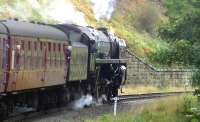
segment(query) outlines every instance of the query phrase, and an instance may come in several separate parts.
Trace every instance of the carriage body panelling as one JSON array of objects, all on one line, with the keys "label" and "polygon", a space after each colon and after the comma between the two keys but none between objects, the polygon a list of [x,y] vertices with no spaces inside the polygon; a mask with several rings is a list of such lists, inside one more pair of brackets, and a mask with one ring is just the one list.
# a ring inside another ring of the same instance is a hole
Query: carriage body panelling
[{"label": "carriage body panelling", "polygon": [[67,38],[64,33],[50,26],[36,24],[23,22],[11,21],[4,21],[3,24],[6,25],[9,30],[8,36],[10,37],[9,42],[9,48],[8,52],[9,59],[8,63],[9,67],[8,78],[6,82],[6,87],[4,92],[11,92],[24,90],[31,89],[46,87],[51,86],[55,86],[65,84],[66,80],[67,70],[66,70],[68,65],[66,64],[65,57],[64,49],[68,46]]}]

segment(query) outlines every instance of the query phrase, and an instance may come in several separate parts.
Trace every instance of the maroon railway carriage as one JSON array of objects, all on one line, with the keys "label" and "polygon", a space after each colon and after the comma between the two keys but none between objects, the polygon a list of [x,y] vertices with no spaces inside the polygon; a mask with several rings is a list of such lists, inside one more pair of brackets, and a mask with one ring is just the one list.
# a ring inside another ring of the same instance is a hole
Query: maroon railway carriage
[{"label": "maroon railway carriage", "polygon": [[[54,88],[62,89],[58,87],[65,85],[66,81],[68,65],[66,58],[68,58],[69,53],[65,53],[69,46],[68,39],[65,33],[51,26],[47,25],[38,24],[10,20],[6,21],[0,21],[0,120],[14,111],[15,104],[22,104],[19,106],[23,106],[40,107],[45,105],[53,105],[47,103],[50,101],[56,101],[60,93]],[[55,89],[53,90],[45,90],[43,89]]]},{"label": "maroon railway carriage", "polygon": [[1,21],[0,26],[0,67],[1,65],[0,74],[0,93],[16,92],[19,91],[29,89],[65,84],[66,71],[67,67],[65,59],[64,50],[68,45],[67,38],[65,34],[57,29],[50,26],[32,24],[27,22],[7,21]]}]

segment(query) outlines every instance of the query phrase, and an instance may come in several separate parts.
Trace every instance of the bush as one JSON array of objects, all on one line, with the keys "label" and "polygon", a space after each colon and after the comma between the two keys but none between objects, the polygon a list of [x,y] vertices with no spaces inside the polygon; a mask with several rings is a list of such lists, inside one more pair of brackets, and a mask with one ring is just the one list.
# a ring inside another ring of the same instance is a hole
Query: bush
[{"label": "bush", "polygon": [[177,107],[177,112],[179,113],[186,114],[190,114],[191,113],[191,109],[193,102],[192,104],[192,99],[188,97],[184,97],[184,98],[182,102],[182,103],[179,104],[179,107]]},{"label": "bush", "polygon": [[191,53],[193,53],[192,57],[191,61],[192,59],[191,64],[193,65],[200,69],[200,43],[194,43],[192,47],[193,52]]},{"label": "bush", "polygon": [[173,61],[178,63],[185,64],[191,64],[191,60],[193,53],[192,55],[193,50],[191,45],[189,41],[181,40],[180,41],[176,41],[173,45],[173,49],[172,53],[175,53],[173,54],[175,55],[171,54],[173,55]]},{"label": "bush", "polygon": [[182,40],[186,40],[190,41],[194,43],[195,42],[200,42],[199,37],[200,39],[200,11],[197,11],[193,10],[195,11],[191,11],[187,13],[186,13],[180,17],[175,19],[171,19],[168,23],[164,24],[158,29],[158,33],[160,37],[166,40],[171,41]]},{"label": "bush", "polygon": [[170,58],[171,56],[169,55],[173,54],[171,52],[173,51],[169,48],[166,48],[162,49],[157,50],[159,51],[154,52],[149,55],[149,58],[151,62],[156,62],[163,65],[171,65],[171,59]]},{"label": "bush", "polygon": [[191,82],[192,81],[191,83],[192,85],[195,89],[194,96],[195,94],[198,98],[199,103],[200,101],[200,70],[197,71],[193,74],[192,78]]},{"label": "bush", "polygon": [[195,57],[193,56],[195,52],[193,49],[191,44],[190,43],[190,42],[183,40],[179,40],[181,41],[177,41],[171,44],[171,48],[161,49],[159,51],[155,52],[150,55],[149,56],[150,60],[154,62],[157,62],[161,64],[171,66],[175,64],[178,65],[188,65],[192,63],[192,59]]}]

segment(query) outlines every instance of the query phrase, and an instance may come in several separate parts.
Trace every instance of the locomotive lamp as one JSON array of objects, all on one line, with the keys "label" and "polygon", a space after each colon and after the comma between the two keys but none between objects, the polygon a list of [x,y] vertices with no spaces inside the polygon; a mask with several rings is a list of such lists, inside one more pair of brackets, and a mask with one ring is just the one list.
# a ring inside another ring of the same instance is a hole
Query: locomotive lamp
[{"label": "locomotive lamp", "polygon": [[72,46],[68,46],[67,48],[70,52],[72,50]]},{"label": "locomotive lamp", "polygon": [[17,45],[16,47],[19,51],[21,49],[21,45]]}]

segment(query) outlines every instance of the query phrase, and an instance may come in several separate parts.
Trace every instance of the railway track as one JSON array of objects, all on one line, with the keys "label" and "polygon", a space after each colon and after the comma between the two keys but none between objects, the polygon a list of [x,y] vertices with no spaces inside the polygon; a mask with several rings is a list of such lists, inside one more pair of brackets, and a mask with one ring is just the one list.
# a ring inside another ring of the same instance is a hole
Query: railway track
[{"label": "railway track", "polygon": [[123,95],[119,96],[118,100],[120,101],[118,102],[131,101],[145,99],[151,99],[155,98],[164,97],[176,95],[185,94],[190,94],[194,91],[188,91],[186,92],[168,92],[158,93],[154,93],[140,94],[127,95]]},{"label": "railway track", "polygon": [[[58,108],[54,108],[49,110],[41,111],[38,112],[33,110],[31,111],[26,112],[22,113],[18,113],[14,115],[3,121],[1,122],[22,122],[28,119],[39,117],[44,115],[48,115],[48,114],[61,112],[70,108],[66,107],[65,105],[64,107]],[[157,98],[170,96],[184,94],[190,94],[193,92],[191,91],[187,92],[173,92],[157,93],[140,94],[126,95],[122,95],[118,97],[118,101],[121,102],[126,102],[139,100],[148,99],[153,99]]]},{"label": "railway track", "polygon": [[54,113],[62,112],[63,111],[69,109],[67,106],[62,106],[64,107],[54,108],[50,109],[41,111],[30,111],[22,113],[18,113],[12,116],[11,115],[8,119],[1,121],[4,122],[24,122],[25,120],[33,118],[42,116]]}]

